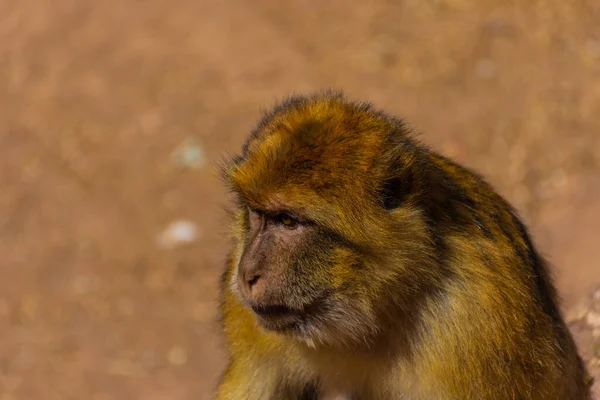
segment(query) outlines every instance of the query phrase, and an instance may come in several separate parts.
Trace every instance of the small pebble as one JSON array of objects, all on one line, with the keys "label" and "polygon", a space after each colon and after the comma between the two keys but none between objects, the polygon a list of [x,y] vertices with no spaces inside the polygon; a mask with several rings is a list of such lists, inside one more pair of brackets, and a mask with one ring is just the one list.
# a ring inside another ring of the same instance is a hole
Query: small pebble
[{"label": "small pebble", "polygon": [[187,139],[175,149],[172,155],[172,162],[177,165],[194,169],[198,169],[202,167],[206,164],[206,159],[207,159],[203,144],[199,139]]},{"label": "small pebble", "polygon": [[585,301],[581,301],[575,305],[568,310],[565,315],[565,319],[568,324],[574,323],[584,319],[589,311],[589,302]]},{"label": "small pebble", "polygon": [[593,293],[592,298],[591,310],[596,312],[600,313],[600,288]]},{"label": "small pebble", "polygon": [[587,320],[588,325],[589,325],[594,328],[600,328],[600,313],[599,313],[595,311],[590,311],[587,315],[586,322]]},{"label": "small pebble", "polygon": [[187,220],[177,220],[168,225],[164,231],[157,237],[157,243],[160,248],[166,249],[170,249],[194,242],[199,236],[199,230],[197,226],[194,222]]},{"label": "small pebble", "polygon": [[187,354],[186,350],[181,347],[177,346],[175,346],[169,350],[167,357],[168,361],[171,365],[178,366],[184,365],[187,361]]},{"label": "small pebble", "polygon": [[494,77],[496,73],[496,64],[492,61],[488,59],[478,61],[475,67],[475,71],[478,76],[482,78],[488,79]]}]

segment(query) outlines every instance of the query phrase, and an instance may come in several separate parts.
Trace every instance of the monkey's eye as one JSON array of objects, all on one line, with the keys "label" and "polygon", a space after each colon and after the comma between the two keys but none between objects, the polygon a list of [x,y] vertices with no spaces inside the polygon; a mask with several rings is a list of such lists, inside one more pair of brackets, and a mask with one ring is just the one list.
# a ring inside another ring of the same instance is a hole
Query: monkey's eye
[{"label": "monkey's eye", "polygon": [[284,213],[283,213],[279,215],[279,220],[286,228],[291,229],[295,229],[298,227],[299,223],[298,221],[289,215]]}]

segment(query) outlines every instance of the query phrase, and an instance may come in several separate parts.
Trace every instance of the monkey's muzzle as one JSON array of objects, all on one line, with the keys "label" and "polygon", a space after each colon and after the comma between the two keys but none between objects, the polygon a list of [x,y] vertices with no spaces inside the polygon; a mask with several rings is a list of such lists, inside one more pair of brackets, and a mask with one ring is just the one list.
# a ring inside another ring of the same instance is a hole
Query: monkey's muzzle
[{"label": "monkey's muzzle", "polygon": [[258,319],[260,324],[266,329],[276,331],[284,331],[294,327],[302,318],[302,312],[283,305],[252,305],[251,307]]}]

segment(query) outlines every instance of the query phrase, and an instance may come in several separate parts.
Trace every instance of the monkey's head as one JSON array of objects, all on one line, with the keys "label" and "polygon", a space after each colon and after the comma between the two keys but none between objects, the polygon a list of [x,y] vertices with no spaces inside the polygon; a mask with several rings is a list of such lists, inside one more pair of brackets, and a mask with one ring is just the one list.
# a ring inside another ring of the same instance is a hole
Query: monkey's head
[{"label": "monkey's head", "polygon": [[414,173],[419,162],[419,147],[408,135],[401,122],[374,110],[368,105],[348,102],[340,95],[325,94],[307,98],[301,97],[291,98],[266,115],[244,145],[243,153],[224,168],[226,180],[236,195],[234,269],[229,272],[227,285],[255,314],[258,321],[265,329],[291,335],[312,344],[348,345],[372,342],[381,326],[419,290],[419,283],[427,282],[428,266],[422,265],[423,255],[428,252],[426,227],[420,212]]}]

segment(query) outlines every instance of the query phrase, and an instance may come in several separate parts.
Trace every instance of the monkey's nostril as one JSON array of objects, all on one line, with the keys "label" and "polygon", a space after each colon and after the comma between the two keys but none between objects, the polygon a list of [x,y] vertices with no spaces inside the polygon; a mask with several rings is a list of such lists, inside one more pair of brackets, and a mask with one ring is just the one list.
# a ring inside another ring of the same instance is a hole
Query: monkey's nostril
[{"label": "monkey's nostril", "polygon": [[255,275],[248,279],[248,285],[251,287],[255,285],[257,283],[261,276],[259,275]]}]

